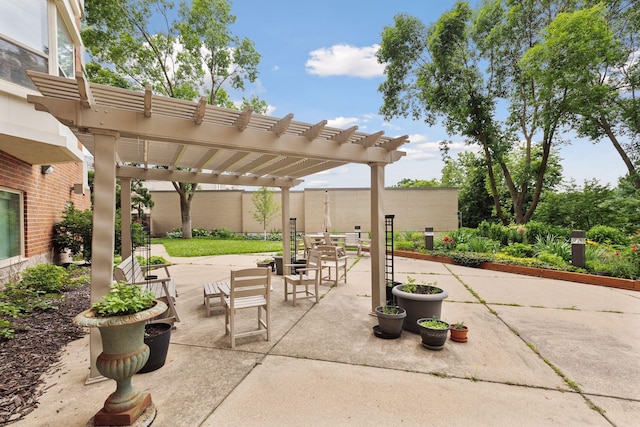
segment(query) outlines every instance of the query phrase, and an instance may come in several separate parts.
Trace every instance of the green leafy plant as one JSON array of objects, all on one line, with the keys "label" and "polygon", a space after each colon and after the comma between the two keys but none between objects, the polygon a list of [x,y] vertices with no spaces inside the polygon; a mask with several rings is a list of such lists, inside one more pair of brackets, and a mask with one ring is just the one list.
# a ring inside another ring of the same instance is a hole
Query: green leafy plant
[{"label": "green leafy plant", "polygon": [[402,313],[403,309],[396,305],[390,305],[388,304],[381,307],[381,312],[384,314],[391,315],[398,314]]},{"label": "green leafy plant", "polygon": [[465,329],[465,327],[464,322],[457,322],[451,326],[452,328],[457,330],[461,330]]},{"label": "green leafy plant", "polygon": [[409,276],[408,275],[407,281],[402,287],[402,291],[409,293],[422,294],[436,294],[441,293],[444,291],[436,286],[438,282],[432,282],[425,284],[423,283],[419,284],[415,283],[415,279]]},{"label": "green leafy plant", "polygon": [[66,270],[62,267],[51,264],[42,264],[25,269],[22,275],[21,285],[32,289],[39,293],[58,293],[62,291],[64,287],[69,284],[69,276]]},{"label": "green leafy plant", "polygon": [[427,319],[421,322],[420,321],[420,325],[426,328],[435,329],[449,329],[449,324],[446,322],[441,320],[436,317],[432,317],[434,318]]},{"label": "green leafy plant", "polygon": [[93,303],[92,307],[96,312],[99,317],[104,317],[126,315],[137,313],[153,306],[155,297],[153,293],[139,286],[126,284],[125,282],[119,282],[111,285],[111,291],[107,294],[99,301]]}]

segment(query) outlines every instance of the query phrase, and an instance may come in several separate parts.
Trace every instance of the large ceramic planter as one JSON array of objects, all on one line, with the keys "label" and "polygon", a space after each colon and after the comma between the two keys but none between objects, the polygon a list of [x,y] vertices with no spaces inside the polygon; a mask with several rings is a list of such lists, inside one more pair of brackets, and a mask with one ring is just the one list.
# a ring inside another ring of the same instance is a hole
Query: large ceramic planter
[{"label": "large ceramic planter", "polygon": [[441,318],[441,313],[442,301],[449,296],[447,292],[440,288],[428,285],[416,285],[419,286],[424,286],[439,289],[441,292],[434,294],[409,293],[402,290],[405,285],[401,284],[394,287],[392,291],[396,298],[397,305],[405,309],[407,313],[403,328],[409,332],[420,333],[416,321],[421,318]]},{"label": "large ceramic planter", "polygon": [[450,326],[447,322],[439,321],[445,327],[441,328],[436,328],[426,327],[420,324],[424,321],[428,321],[433,319],[422,318],[416,321],[416,326],[419,330],[422,341],[422,345],[426,348],[437,351],[442,349],[444,347],[449,331]]},{"label": "large ceramic planter", "polygon": [[131,377],[144,366],[149,356],[149,348],[144,343],[144,329],[145,321],[161,314],[167,310],[167,304],[157,300],[154,306],[146,310],[130,315],[107,317],[98,317],[94,309],[86,310],[76,316],[73,321],[77,326],[92,327],[98,327],[101,337],[103,350],[96,360],[97,369],[104,376],[117,382],[116,391],[107,398],[102,409],[95,416],[93,420],[94,425],[131,425],[147,408],[151,403],[150,393],[142,393],[132,387]]},{"label": "large ceramic planter", "polygon": [[154,371],[164,366],[168,352],[170,341],[172,325],[169,323],[153,323],[145,325],[145,332],[144,343],[148,346],[150,351],[148,360],[138,373],[145,373]]},{"label": "large ceramic planter", "polygon": [[406,310],[401,307],[397,307],[398,313],[385,313],[384,306],[378,306],[375,310],[378,320],[378,326],[373,328],[375,335],[382,338],[397,338],[401,335],[402,329],[406,315]]}]

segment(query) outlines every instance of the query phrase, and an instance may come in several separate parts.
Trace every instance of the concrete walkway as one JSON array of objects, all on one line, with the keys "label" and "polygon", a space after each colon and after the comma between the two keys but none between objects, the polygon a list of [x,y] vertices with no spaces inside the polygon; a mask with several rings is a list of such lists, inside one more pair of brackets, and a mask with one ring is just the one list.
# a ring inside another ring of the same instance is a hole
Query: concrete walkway
[{"label": "concrete walkway", "polygon": [[[442,318],[450,322],[464,321],[470,328],[468,343],[447,342],[443,351],[435,352],[422,348],[419,336],[405,331],[399,340],[376,339],[371,328],[378,323],[371,313],[370,259],[351,257],[347,284],[320,287],[323,297],[317,306],[307,299],[294,307],[284,302],[281,276],[273,276],[271,343],[260,337],[242,339],[232,351],[224,334],[224,315],[205,316],[201,285],[206,281],[229,279],[231,269],[254,266],[259,255],[170,258],[174,265],[170,268],[179,292],[178,309],[182,320],[173,332],[167,362],[159,371],[134,376],[134,386],[151,392],[158,413],[153,426],[435,426],[508,425],[531,426],[640,426],[640,293],[396,257],[395,279],[402,282],[408,275],[426,283],[435,281],[450,294],[443,304]],[[85,386],[89,363],[89,341],[87,337],[67,345],[61,362],[47,378],[38,408],[15,426],[85,426],[116,386],[111,380]],[[163,247],[154,245],[152,254],[163,255]]]}]

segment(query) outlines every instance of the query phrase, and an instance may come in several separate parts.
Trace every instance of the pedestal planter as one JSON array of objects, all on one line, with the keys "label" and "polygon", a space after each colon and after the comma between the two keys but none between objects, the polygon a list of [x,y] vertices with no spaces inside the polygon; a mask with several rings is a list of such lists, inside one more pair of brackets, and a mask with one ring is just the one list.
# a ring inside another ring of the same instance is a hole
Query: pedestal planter
[{"label": "pedestal planter", "polygon": [[405,283],[394,287],[392,291],[396,298],[397,305],[405,309],[407,313],[403,328],[409,332],[420,333],[416,321],[422,318],[440,318],[442,302],[448,296],[447,292],[440,288],[429,285],[412,285],[419,288],[429,288],[422,291],[440,291],[437,293],[411,293],[403,291],[403,287],[407,286]]},{"label": "pedestal planter", "polygon": [[440,320],[423,318],[416,321],[416,326],[419,330],[422,341],[422,345],[426,348],[433,350],[440,350],[444,347],[449,331],[450,327],[448,323]]},{"label": "pedestal planter", "polygon": [[96,365],[99,372],[106,377],[115,380],[117,384],[116,391],[107,398],[102,409],[94,416],[93,425],[131,425],[151,404],[151,397],[149,393],[142,393],[131,386],[131,377],[144,366],[149,356],[149,348],[144,343],[144,329],[145,321],[165,312],[167,308],[166,304],[157,300],[154,306],[146,310],[130,315],[107,317],[97,317],[94,309],[86,310],[76,316],[73,321],[77,326],[98,327],[101,336],[103,351],[97,358]]},{"label": "pedestal planter", "polygon": [[148,360],[138,373],[145,373],[154,371],[162,367],[165,363],[170,341],[172,325],[169,323],[153,323],[145,325],[145,332],[144,343],[148,346],[150,351]]},{"label": "pedestal planter", "polygon": [[284,274],[283,263],[283,257],[281,256],[275,256],[274,259],[275,260],[276,272],[277,275],[282,275]]},{"label": "pedestal planter", "polygon": [[404,321],[406,317],[406,311],[403,307],[387,306],[378,306],[375,310],[378,319],[378,323],[377,327],[374,327],[374,334],[381,338],[398,338],[401,334]]}]

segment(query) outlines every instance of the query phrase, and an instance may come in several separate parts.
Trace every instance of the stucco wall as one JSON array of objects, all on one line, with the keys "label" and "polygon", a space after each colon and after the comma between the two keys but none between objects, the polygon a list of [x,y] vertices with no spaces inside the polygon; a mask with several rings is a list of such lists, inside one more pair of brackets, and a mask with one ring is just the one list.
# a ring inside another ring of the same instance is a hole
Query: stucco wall
[{"label": "stucco wall", "polygon": [[[387,188],[385,192],[385,214],[395,214],[394,227],[397,231],[420,231],[431,225],[436,231],[457,229],[458,223],[457,188],[423,188],[407,189]],[[262,227],[250,213],[254,209],[251,191],[199,191],[195,196],[192,203],[192,227],[210,230],[224,228],[237,232],[262,232]],[[352,232],[357,224],[364,233],[370,231],[370,190],[366,188],[356,189],[327,189],[330,204],[331,232]],[[290,196],[290,216],[296,218],[297,231],[306,232],[324,232],[325,189],[308,189],[299,192],[291,191]],[[152,195],[155,205],[151,212],[151,221],[152,233],[158,237],[181,226],[179,200],[176,191],[153,191]],[[267,231],[282,230],[282,220],[280,214],[267,227]],[[274,195],[274,200],[281,205],[281,195],[277,190]]]}]

